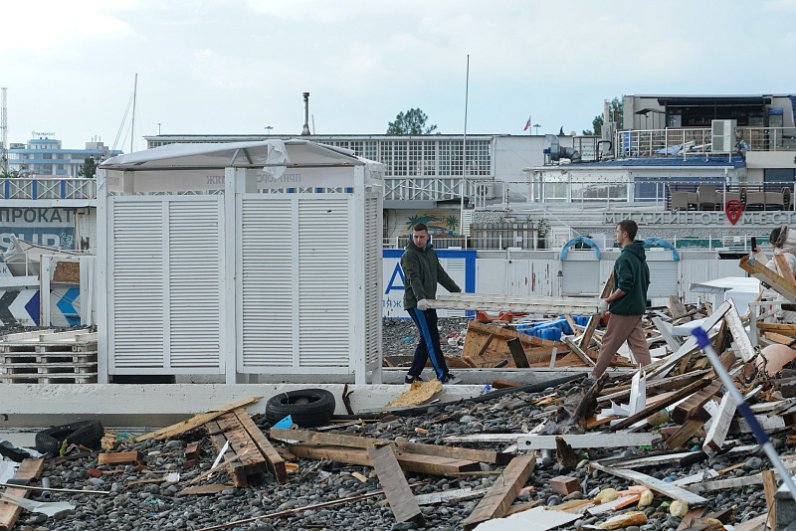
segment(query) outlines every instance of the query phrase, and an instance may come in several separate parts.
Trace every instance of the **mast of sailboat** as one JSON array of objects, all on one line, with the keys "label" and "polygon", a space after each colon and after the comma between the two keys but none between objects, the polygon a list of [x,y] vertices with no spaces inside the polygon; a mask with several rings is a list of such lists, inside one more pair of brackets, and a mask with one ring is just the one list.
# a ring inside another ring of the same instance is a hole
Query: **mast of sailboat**
[{"label": "mast of sailboat", "polygon": [[138,75],[139,74],[135,73],[134,85],[133,100],[132,108],[131,131],[131,142],[130,153],[134,152],[134,146],[135,132],[134,134],[135,126],[136,105],[137,91],[137,83]]}]

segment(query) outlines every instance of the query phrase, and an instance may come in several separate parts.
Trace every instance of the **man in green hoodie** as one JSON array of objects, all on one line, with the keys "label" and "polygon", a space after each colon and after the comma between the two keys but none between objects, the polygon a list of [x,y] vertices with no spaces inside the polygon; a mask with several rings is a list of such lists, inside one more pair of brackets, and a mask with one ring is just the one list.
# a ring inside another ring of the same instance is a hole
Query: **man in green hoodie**
[{"label": "man in green hoodie", "polygon": [[600,314],[610,311],[610,317],[596,364],[591,373],[592,378],[598,378],[604,373],[621,345],[626,341],[637,362],[643,366],[650,363],[651,359],[644,331],[641,325],[642,318],[647,306],[647,293],[650,282],[650,274],[646,259],[643,241],[636,241],[638,226],[633,220],[622,220],[616,227],[616,240],[623,249],[615,262],[613,276],[613,289],[610,295],[600,302]]},{"label": "man in green hoodie", "polygon": [[422,380],[421,375],[427,360],[431,360],[436,376],[443,383],[456,383],[456,379],[450,374],[441,350],[436,310],[429,307],[429,300],[436,298],[437,282],[451,292],[462,291],[444,270],[430,242],[430,237],[426,224],[418,223],[413,228],[412,239],[408,243],[401,258],[401,267],[404,273],[405,289],[403,303],[405,309],[410,315],[419,331],[419,339],[414,355],[412,364],[405,379],[405,383],[411,383]]}]

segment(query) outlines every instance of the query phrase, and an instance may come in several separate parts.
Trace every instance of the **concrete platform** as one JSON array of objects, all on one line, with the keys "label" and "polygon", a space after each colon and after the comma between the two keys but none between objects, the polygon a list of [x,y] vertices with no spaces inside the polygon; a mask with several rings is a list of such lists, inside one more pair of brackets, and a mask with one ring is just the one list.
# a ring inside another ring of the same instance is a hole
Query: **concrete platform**
[{"label": "concrete platform", "polygon": [[[278,393],[309,388],[321,388],[331,391],[337,399],[336,414],[346,414],[342,399],[344,384],[271,383],[258,384],[180,383],[176,384],[10,384],[0,385],[0,430],[58,425],[84,419],[99,419],[105,426],[130,426],[153,427],[163,426],[253,395],[263,396],[261,400],[247,408],[251,414],[264,413],[267,400]],[[514,381],[520,385],[541,384],[576,375],[584,371],[532,371],[518,369],[503,371],[469,369],[455,372],[464,382],[457,385],[446,385],[437,399],[442,403],[480,395],[484,390],[484,384],[499,379]],[[351,406],[355,413],[380,412],[386,404],[405,390],[403,370],[384,370],[384,379],[391,383],[375,385],[349,385]]]}]

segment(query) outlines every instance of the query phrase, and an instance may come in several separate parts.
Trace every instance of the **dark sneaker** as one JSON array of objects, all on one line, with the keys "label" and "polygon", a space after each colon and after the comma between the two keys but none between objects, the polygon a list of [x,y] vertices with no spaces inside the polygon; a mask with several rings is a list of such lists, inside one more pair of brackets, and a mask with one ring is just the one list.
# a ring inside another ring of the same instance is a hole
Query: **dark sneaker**
[{"label": "dark sneaker", "polygon": [[405,378],[405,384],[411,384],[415,382],[423,382],[423,380],[421,376],[406,375]]},{"label": "dark sneaker", "polygon": [[440,380],[442,384],[449,384],[453,385],[458,384],[462,381],[457,377],[455,376],[451,373],[446,374],[448,375],[442,376],[444,377]]}]

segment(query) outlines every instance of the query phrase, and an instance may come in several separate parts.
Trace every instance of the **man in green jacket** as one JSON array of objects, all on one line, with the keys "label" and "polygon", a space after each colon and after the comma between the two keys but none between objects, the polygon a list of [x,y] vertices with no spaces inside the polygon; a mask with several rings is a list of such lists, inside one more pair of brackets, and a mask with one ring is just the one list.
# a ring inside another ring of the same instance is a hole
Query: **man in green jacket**
[{"label": "man in green jacket", "polygon": [[410,315],[419,331],[419,340],[415,350],[412,364],[405,379],[405,383],[411,383],[422,380],[421,375],[427,360],[431,360],[436,376],[443,383],[458,383],[449,371],[441,351],[436,309],[429,308],[429,301],[436,298],[437,282],[451,292],[462,291],[444,270],[431,244],[427,226],[420,222],[413,227],[412,241],[409,241],[401,258],[401,267],[404,273],[405,290],[403,304],[405,309]]},{"label": "man in green jacket", "polygon": [[638,229],[637,224],[631,220],[622,220],[616,227],[616,240],[622,248],[622,252],[615,262],[613,276],[613,289],[610,295],[600,303],[600,313],[604,314],[610,310],[610,316],[596,364],[591,374],[591,378],[599,378],[606,370],[620,346],[626,341],[637,362],[643,366],[648,365],[651,359],[644,331],[641,325],[642,318],[647,306],[647,293],[650,282],[650,274],[646,259],[643,241],[635,241]]}]

